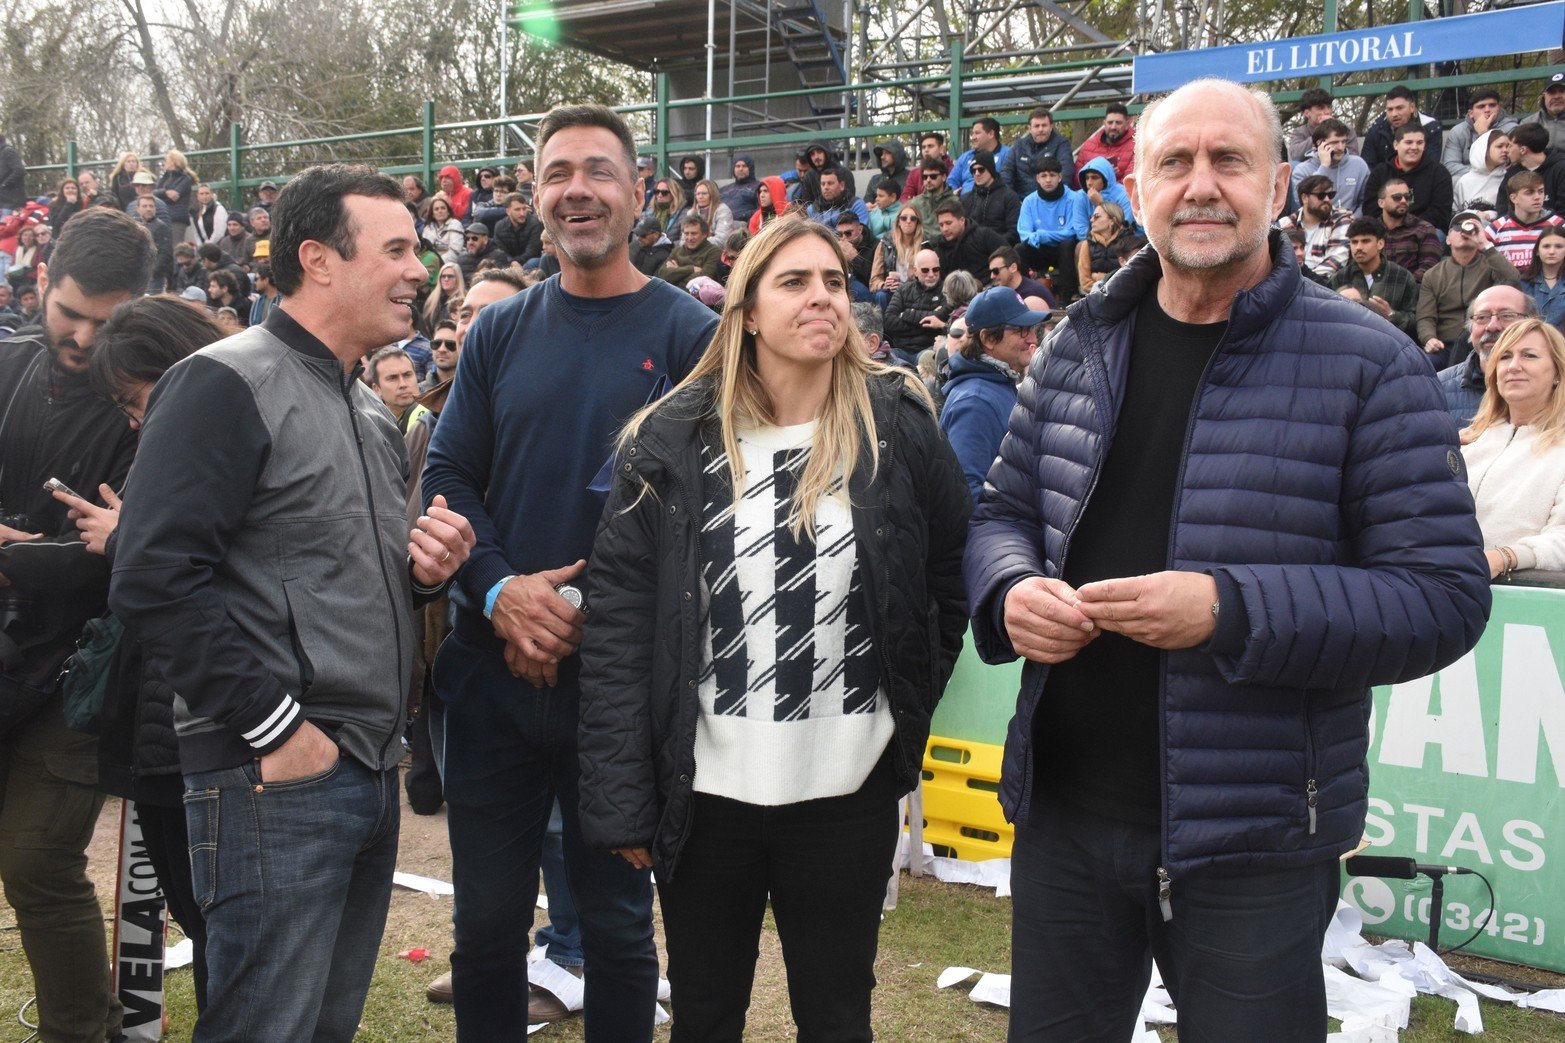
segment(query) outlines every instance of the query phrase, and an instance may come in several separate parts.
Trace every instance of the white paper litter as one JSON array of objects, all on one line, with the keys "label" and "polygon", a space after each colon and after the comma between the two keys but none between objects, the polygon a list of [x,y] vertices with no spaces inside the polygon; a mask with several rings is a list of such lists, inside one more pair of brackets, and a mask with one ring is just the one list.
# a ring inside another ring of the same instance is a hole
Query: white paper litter
[{"label": "white paper litter", "polygon": [[[584,981],[546,957],[546,948],[539,946],[532,949],[528,955],[528,980],[530,985],[536,986],[550,993],[570,1011],[574,1012],[582,1010],[584,1005]],[[659,978],[656,998],[661,1002],[655,1005],[654,1023],[659,1026],[671,1019],[662,1004],[670,1000],[670,987],[666,979]],[[546,1027],[547,1023],[529,1026],[529,1034]]]},{"label": "white paper litter", "polygon": [[451,883],[428,877],[398,871],[393,874],[393,885],[412,890],[420,891],[435,897],[450,896],[454,895],[454,887]]},{"label": "white paper litter", "polygon": [[[1484,1031],[1479,997],[1524,1008],[1565,1013],[1565,988],[1527,992],[1465,979],[1423,943],[1390,940],[1372,946],[1362,938],[1362,915],[1346,901],[1340,901],[1325,937],[1322,953],[1329,1016],[1341,1022],[1341,1031],[1330,1035],[1327,1043],[1396,1043],[1399,1031],[1407,1027],[1412,999],[1419,993],[1449,998],[1456,1006],[1452,1026],[1459,1032],[1474,1034]],[[936,979],[940,989],[977,979],[970,994],[971,1000],[1009,1006],[1010,977],[961,966],[945,968]],[[1002,861],[1008,879],[1008,859],[966,864],[950,859],[933,859],[937,878],[944,880],[940,863],[947,863],[952,882],[991,884]],[[1176,1012],[1154,964],[1153,977],[1141,1009],[1142,1020],[1153,1025],[1176,1024]],[[1138,1028],[1130,1043],[1155,1040],[1155,1032]],[[987,877],[981,866],[993,867]]]},{"label": "white paper litter", "polygon": [[191,965],[194,959],[194,944],[192,940],[187,938],[168,948],[165,953],[164,962],[164,968],[165,972]]}]

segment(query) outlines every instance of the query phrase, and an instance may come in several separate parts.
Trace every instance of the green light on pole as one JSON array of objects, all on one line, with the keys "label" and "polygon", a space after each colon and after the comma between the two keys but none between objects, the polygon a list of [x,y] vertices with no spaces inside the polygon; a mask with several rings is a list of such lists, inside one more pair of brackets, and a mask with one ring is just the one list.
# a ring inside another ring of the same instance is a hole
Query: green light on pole
[{"label": "green light on pole", "polygon": [[512,27],[546,44],[556,44],[560,37],[560,27],[551,3],[546,0],[522,0],[512,5],[509,23]]}]

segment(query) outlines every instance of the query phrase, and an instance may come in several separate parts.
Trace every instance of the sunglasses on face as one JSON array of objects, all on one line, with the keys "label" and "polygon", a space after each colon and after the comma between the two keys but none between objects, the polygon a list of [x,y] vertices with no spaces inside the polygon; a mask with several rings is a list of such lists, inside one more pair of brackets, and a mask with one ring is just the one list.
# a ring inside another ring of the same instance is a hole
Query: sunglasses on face
[{"label": "sunglasses on face", "polygon": [[1394,194],[1388,194],[1387,198],[1392,201],[1409,201],[1412,197],[1410,193],[1396,193]]},{"label": "sunglasses on face", "polygon": [[898,222],[911,223],[916,223],[919,219],[914,215],[903,215],[898,218]]},{"label": "sunglasses on face", "polygon": [[466,235],[465,240],[470,242],[475,241],[480,241],[486,238],[485,236],[473,235]]},{"label": "sunglasses on face", "polygon": [[1338,193],[1335,190],[1322,192],[1308,193],[1308,194],[1320,199],[1329,200],[1336,198]]},{"label": "sunglasses on face", "polygon": [[989,274],[993,277],[997,277],[1005,271],[1005,267],[995,267],[989,269]]},{"label": "sunglasses on face", "polygon": [[672,194],[671,190],[659,188],[654,190],[654,196],[671,196]]},{"label": "sunglasses on face", "polygon": [[442,350],[440,349],[455,351],[457,347],[457,341],[448,339],[438,339],[432,342],[433,349]]},{"label": "sunglasses on face", "polygon": [[916,269],[919,273],[926,274],[934,274],[939,273],[942,269],[938,266],[933,267],[919,267]]}]

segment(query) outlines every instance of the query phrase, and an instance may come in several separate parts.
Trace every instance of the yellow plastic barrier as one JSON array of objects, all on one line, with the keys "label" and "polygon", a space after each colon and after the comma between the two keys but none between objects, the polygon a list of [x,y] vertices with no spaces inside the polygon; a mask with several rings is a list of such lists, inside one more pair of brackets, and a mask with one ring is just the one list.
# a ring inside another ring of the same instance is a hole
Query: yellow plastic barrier
[{"label": "yellow plastic barrier", "polygon": [[926,749],[923,768],[924,841],[932,845],[936,854],[971,861],[1010,857],[1014,831],[1003,817],[997,796],[1004,747],[932,735]]}]

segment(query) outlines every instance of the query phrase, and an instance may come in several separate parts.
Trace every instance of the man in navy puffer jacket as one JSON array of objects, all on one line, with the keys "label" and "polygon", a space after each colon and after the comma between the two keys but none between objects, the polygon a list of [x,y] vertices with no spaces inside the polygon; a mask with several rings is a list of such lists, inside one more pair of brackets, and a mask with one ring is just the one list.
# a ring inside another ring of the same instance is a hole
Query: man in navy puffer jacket
[{"label": "man in navy puffer jacket", "polygon": [[987,662],[1028,659],[1007,744],[1000,800],[1014,823],[1012,1040],[1097,1040],[1129,1035],[1155,958],[1190,1038],[1319,1041],[1327,1031],[1320,945],[1338,893],[1338,857],[1363,835],[1369,686],[1421,677],[1457,659],[1478,641],[1490,604],[1480,537],[1451,418],[1420,352],[1384,320],[1301,279],[1289,242],[1268,231],[1289,187],[1280,127],[1271,102],[1228,82],[1191,83],[1145,112],[1129,189],[1153,244],[1073,308],[1031,367],[974,517],[964,564],[975,643]]}]

